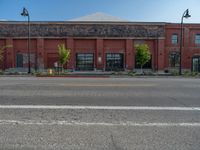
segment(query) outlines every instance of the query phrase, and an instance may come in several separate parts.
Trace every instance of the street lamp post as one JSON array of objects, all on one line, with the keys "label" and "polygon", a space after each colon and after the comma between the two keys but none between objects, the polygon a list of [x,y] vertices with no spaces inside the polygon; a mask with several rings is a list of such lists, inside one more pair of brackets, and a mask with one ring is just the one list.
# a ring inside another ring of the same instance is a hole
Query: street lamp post
[{"label": "street lamp post", "polygon": [[180,60],[179,71],[179,75],[183,74],[182,73],[182,48],[183,34],[183,20],[184,18],[188,18],[192,16],[189,14],[189,9],[188,9],[185,11],[184,12],[181,19],[181,26],[180,31],[181,29],[180,38]]},{"label": "street lamp post", "polygon": [[28,74],[32,73],[31,72],[30,56],[30,16],[28,11],[24,6],[23,10],[24,11],[20,14],[25,17],[27,16],[28,18]]}]

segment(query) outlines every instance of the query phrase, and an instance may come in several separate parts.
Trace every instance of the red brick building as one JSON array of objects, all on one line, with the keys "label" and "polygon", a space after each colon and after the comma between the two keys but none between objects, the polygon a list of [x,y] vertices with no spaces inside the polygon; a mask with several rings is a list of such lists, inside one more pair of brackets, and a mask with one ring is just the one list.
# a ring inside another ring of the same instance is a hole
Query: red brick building
[{"label": "red brick building", "polygon": [[[66,47],[71,49],[71,57],[70,61],[65,68],[77,70],[123,70],[125,69],[132,70],[138,67],[135,62],[135,50],[134,45],[142,43],[146,43],[150,47],[151,55],[151,61],[144,66],[155,71],[161,71],[178,68],[179,64],[180,34],[180,24],[170,23],[162,23],[156,22],[152,23],[146,22],[107,21],[66,21],[64,22],[31,22],[31,66],[39,68],[53,68],[58,58],[57,45],[63,43],[67,46]],[[11,45],[13,46],[4,50],[4,59],[0,66],[1,69],[14,68],[26,68],[28,63],[27,56],[28,43],[27,38],[28,33],[27,26],[27,22],[10,22],[4,21],[0,23],[0,47],[6,45]],[[189,70],[200,71],[200,24],[184,24],[184,29],[182,59],[182,68],[185,70]]]}]

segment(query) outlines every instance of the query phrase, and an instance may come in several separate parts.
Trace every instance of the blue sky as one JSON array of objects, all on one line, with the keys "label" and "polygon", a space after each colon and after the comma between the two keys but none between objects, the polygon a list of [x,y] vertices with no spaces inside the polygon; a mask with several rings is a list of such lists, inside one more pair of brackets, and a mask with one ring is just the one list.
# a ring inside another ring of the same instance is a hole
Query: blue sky
[{"label": "blue sky", "polygon": [[183,21],[185,22],[200,23],[200,0],[0,0],[0,19],[3,19],[19,21],[24,21],[27,19],[19,15],[20,14],[24,5],[29,11],[32,21],[62,21],[79,17],[97,12],[103,12],[126,20],[133,21],[161,22],[179,22],[183,12],[188,8],[192,17]]}]

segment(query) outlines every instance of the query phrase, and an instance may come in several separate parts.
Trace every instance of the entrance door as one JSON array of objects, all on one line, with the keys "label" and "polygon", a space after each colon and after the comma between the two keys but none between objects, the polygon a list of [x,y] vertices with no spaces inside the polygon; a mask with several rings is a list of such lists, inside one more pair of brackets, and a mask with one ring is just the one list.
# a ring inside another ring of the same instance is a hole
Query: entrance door
[{"label": "entrance door", "polygon": [[23,54],[17,54],[16,57],[16,67],[18,68],[22,68],[23,66]]},{"label": "entrance door", "polygon": [[106,54],[106,70],[109,71],[118,71],[123,70],[123,65],[124,67],[123,63],[124,65],[123,58],[123,54],[117,53],[108,53],[110,54]]},{"label": "entrance door", "polygon": [[94,70],[94,55],[91,53],[78,53],[76,56],[76,69],[79,70],[84,70],[82,71],[90,70]]},{"label": "entrance door", "polygon": [[195,72],[200,72],[200,56],[195,56],[197,57],[193,57],[192,60],[192,71]]}]

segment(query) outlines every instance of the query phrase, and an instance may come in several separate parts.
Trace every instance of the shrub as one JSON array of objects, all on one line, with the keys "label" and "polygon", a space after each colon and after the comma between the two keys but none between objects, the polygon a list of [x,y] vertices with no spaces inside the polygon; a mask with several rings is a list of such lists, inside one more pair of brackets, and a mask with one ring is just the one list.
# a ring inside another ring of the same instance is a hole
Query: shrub
[{"label": "shrub", "polygon": [[179,74],[179,71],[177,70],[172,70],[170,71],[171,75],[176,76],[180,75]]},{"label": "shrub", "polygon": [[183,74],[183,76],[187,77],[191,76],[191,72],[189,71],[185,71]]},{"label": "shrub", "polygon": [[130,76],[135,76],[136,74],[136,72],[134,71],[129,71],[128,74]]},{"label": "shrub", "polygon": [[198,74],[198,72],[191,72],[191,76],[197,76]]}]

